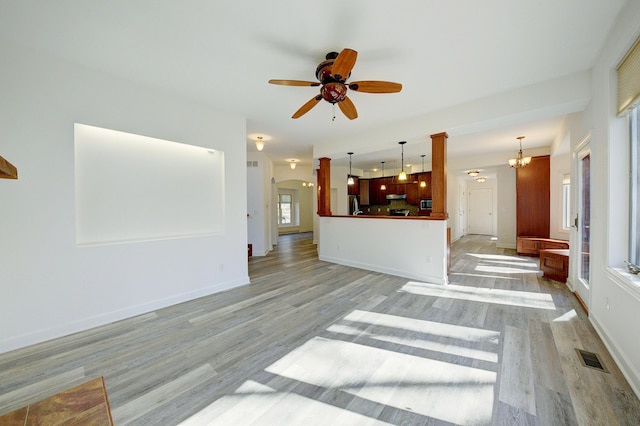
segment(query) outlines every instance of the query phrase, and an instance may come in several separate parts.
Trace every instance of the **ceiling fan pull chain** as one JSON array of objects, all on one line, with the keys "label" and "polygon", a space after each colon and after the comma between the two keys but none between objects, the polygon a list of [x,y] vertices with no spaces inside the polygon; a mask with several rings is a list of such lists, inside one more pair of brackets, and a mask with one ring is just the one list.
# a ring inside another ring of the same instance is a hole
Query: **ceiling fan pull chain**
[{"label": "ceiling fan pull chain", "polygon": [[333,114],[332,121],[335,121],[336,116],[335,112],[335,108],[336,104],[334,103],[332,103]]}]

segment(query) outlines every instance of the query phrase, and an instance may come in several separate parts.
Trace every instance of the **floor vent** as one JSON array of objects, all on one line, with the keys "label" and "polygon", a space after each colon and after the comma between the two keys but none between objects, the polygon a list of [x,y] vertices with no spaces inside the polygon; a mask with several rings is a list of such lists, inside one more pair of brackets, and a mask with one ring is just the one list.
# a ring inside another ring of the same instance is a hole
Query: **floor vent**
[{"label": "floor vent", "polygon": [[589,368],[608,373],[608,371],[605,367],[596,353],[586,351],[582,350],[576,348],[576,352],[577,352],[580,359],[582,365]]}]

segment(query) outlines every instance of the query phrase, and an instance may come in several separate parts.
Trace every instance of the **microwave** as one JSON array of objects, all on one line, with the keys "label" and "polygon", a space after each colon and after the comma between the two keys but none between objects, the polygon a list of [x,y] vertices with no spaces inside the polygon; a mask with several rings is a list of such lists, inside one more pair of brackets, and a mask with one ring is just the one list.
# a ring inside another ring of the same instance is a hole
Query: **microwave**
[{"label": "microwave", "polygon": [[419,206],[420,210],[432,210],[432,199],[428,198],[430,199],[422,199],[420,200],[420,204]]}]

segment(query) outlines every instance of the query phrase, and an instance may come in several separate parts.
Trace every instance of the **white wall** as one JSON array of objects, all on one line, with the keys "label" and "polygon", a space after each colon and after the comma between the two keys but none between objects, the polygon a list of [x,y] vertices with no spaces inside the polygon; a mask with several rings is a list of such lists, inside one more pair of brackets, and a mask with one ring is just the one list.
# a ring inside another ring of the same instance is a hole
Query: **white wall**
[{"label": "white wall", "polygon": [[[622,11],[613,31],[599,58],[592,74],[593,98],[581,118],[582,122],[571,127],[571,143],[573,148],[591,133],[591,195],[592,205],[591,218],[591,263],[592,269],[590,298],[587,302],[590,308],[589,318],[633,387],[637,395],[640,396],[640,345],[637,323],[640,318],[640,280],[626,276],[619,270],[626,258],[628,235],[628,124],[625,118],[616,118],[616,66],[640,35],[640,1],[629,1]],[[579,255],[574,243],[571,248],[573,257]],[[574,167],[571,181],[577,182]],[[572,271],[571,280],[577,279]]]},{"label": "white wall", "polygon": [[272,243],[270,233],[270,223],[272,219],[271,208],[271,184],[270,180],[271,162],[267,155],[263,152],[254,152],[246,154],[248,162],[255,162],[256,167],[247,167],[247,231],[248,243],[252,244],[253,256],[265,256],[272,248]]},{"label": "white wall", "polygon": [[459,230],[459,223],[461,219],[459,212],[460,207],[459,202],[459,186],[461,182],[457,175],[448,172],[447,177],[447,211],[449,215],[449,219],[447,221],[447,225],[451,230],[451,242],[455,241],[461,237]]},{"label": "white wall", "polygon": [[446,284],[448,280],[447,272],[446,221],[422,219],[388,219],[360,216],[350,217],[320,217],[318,253],[321,260],[437,284]]},{"label": "white wall", "polygon": [[562,197],[562,176],[566,173],[570,173],[571,169],[571,155],[567,153],[560,155],[552,155],[550,158],[550,237],[566,240],[569,240],[569,231],[562,229],[563,200]]},{"label": "white wall", "polygon": [[517,224],[516,217],[516,174],[514,169],[503,167],[497,170],[497,238],[496,247],[503,248],[516,249]]},{"label": "white wall", "polygon": [[[0,143],[1,154],[18,167],[20,179],[0,181],[0,293],[0,310],[3,319],[0,325],[0,352],[67,334],[243,284],[248,283],[246,252],[246,127],[244,118],[214,110],[206,106],[113,78],[2,41],[2,78],[0,82]],[[224,204],[225,227],[221,235],[86,247],[77,247],[75,234],[74,127],[75,122],[225,151]]]}]

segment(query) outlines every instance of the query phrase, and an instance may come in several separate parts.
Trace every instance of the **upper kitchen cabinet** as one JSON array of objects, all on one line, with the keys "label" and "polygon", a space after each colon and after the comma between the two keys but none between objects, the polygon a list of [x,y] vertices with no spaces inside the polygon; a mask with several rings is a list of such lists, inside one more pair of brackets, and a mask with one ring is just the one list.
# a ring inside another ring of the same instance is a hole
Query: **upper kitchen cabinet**
[{"label": "upper kitchen cabinet", "polygon": [[408,204],[414,205],[418,205],[419,201],[419,182],[414,182],[412,178],[409,183],[405,184],[405,188],[407,197],[406,200]]},{"label": "upper kitchen cabinet", "polygon": [[370,203],[370,195],[369,193],[370,181],[366,179],[360,179],[359,182],[360,205],[369,205]]},{"label": "upper kitchen cabinet", "polygon": [[[418,174],[418,198],[421,199],[432,198],[431,172],[424,172]],[[426,187],[420,187],[419,184],[422,180],[426,183]]]},{"label": "upper kitchen cabinet", "polygon": [[351,176],[354,180],[354,184],[352,185],[348,185],[348,195],[359,195],[360,188],[359,183],[359,178],[355,176]]}]

